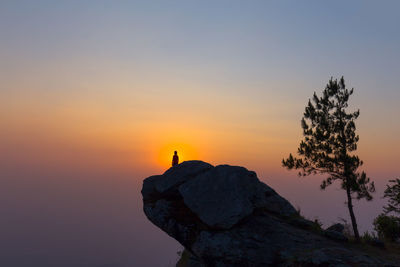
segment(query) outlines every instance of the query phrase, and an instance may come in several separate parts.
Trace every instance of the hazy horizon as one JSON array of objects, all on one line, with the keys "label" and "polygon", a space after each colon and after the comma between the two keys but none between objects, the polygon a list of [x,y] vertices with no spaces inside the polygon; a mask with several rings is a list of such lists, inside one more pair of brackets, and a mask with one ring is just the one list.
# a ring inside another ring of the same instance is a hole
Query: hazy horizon
[{"label": "hazy horizon", "polygon": [[254,1],[245,3],[240,1],[153,1],[149,2],[99,1],[93,2],[69,1],[3,1],[0,5],[0,81],[0,209],[4,219],[0,224],[3,235],[0,245],[0,266],[88,266],[92,267],[155,266],[174,266],[181,245],[147,220],[143,212],[140,192],[143,179],[151,175],[163,173],[170,165],[173,151],[177,150],[182,161],[196,159],[215,164],[239,165],[255,171],[260,179],[286,198],[309,219],[320,218],[325,227],[341,218],[349,219],[344,193],[336,183],[325,191],[319,190],[320,176],[299,178],[295,172],[281,168],[281,159],[296,151],[302,136],[300,122],[305,106],[314,93],[320,94],[331,77],[340,78],[343,74],[347,85],[355,89],[348,110],[360,109],[360,118],[355,122],[360,139],[357,153],[364,162],[362,169],[375,181],[377,190],[372,202],[355,201],[355,211],[361,232],[372,230],[372,219],[381,212],[384,201],[381,197],[387,181],[400,176],[397,160],[400,147],[400,100],[400,35],[398,30],[400,1],[337,1],[333,3],[310,1],[307,5],[291,1]]}]

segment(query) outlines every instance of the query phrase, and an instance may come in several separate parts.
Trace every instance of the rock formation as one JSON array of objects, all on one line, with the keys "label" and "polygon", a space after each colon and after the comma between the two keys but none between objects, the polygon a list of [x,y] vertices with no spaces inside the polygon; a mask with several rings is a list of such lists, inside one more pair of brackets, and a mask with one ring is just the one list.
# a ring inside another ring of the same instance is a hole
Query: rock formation
[{"label": "rock formation", "polygon": [[185,247],[188,257],[183,265],[188,266],[323,266],[396,266],[392,263],[375,256],[373,257],[361,251],[346,245],[347,239],[341,233],[341,227],[337,225],[326,231],[320,230],[314,222],[303,219],[289,202],[264,183],[260,182],[255,173],[242,167],[223,165],[214,167],[207,163],[199,161],[187,161],[169,169],[162,175],[152,176],[144,180],[142,191],[145,213],[149,220],[179,242]]}]

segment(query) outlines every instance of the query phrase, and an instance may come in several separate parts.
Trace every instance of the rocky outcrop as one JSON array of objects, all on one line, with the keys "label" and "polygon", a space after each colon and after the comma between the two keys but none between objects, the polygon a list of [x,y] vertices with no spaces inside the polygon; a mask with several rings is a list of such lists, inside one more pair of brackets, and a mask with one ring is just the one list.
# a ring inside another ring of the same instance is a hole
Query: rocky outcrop
[{"label": "rocky outcrop", "polygon": [[259,181],[255,173],[242,167],[223,165],[214,167],[207,163],[199,161],[187,161],[169,169],[162,175],[152,176],[144,180],[142,192],[144,205],[144,211],[149,220],[179,242],[186,248],[185,255],[189,255],[183,264],[185,266],[224,266],[384,266],[390,263],[357,250],[344,247],[346,239],[337,238],[341,233],[338,226],[324,232],[317,228],[315,223],[301,218],[290,203],[265,184]]},{"label": "rocky outcrop", "polygon": [[325,236],[331,239],[337,240],[340,241],[348,241],[348,238],[343,234],[345,227],[344,225],[340,223],[335,223],[337,224],[334,224],[329,227],[323,232]]}]

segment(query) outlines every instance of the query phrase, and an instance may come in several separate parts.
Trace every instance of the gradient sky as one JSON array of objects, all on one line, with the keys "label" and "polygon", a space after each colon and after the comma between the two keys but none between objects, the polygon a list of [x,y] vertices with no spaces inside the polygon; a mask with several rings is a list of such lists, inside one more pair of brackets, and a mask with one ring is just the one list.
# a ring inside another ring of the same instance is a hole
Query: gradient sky
[{"label": "gradient sky", "polygon": [[383,202],[381,196],[387,180],[400,175],[398,163],[400,127],[400,49],[399,15],[400,1],[306,1],[95,1],[0,1],[0,184],[0,210],[8,216],[1,228],[7,238],[0,241],[0,261],[11,266],[29,266],[33,262],[46,266],[61,265],[57,260],[69,258],[65,266],[130,266],[135,263],[144,266],[173,266],[179,244],[147,222],[141,210],[140,188],[143,178],[162,172],[169,166],[173,150],[177,150],[182,160],[199,159],[215,164],[241,165],[257,172],[260,179],[272,186],[310,218],[318,217],[326,224],[348,217],[344,203],[344,195],[336,184],[326,192],[319,191],[320,177],[299,178],[281,167],[281,159],[296,150],[301,139],[300,121],[305,105],[314,92],[321,93],[330,77],[344,76],[348,86],[356,88],[350,103],[350,109],[360,108],[361,114],[356,124],[360,138],[358,153],[365,163],[363,167],[378,185],[373,203],[358,202],[355,211],[362,231],[371,229],[372,219],[380,212]]}]

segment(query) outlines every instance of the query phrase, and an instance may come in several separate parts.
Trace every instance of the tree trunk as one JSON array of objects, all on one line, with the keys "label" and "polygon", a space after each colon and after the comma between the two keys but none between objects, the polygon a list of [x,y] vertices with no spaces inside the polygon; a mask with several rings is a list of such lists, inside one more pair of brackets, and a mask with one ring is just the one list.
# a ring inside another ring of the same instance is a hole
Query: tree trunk
[{"label": "tree trunk", "polygon": [[360,240],[360,238],[358,230],[355,216],[353,210],[352,200],[350,190],[347,186],[346,190],[347,194],[348,202],[347,202],[350,215],[351,220],[354,233],[355,238],[358,243]]}]

